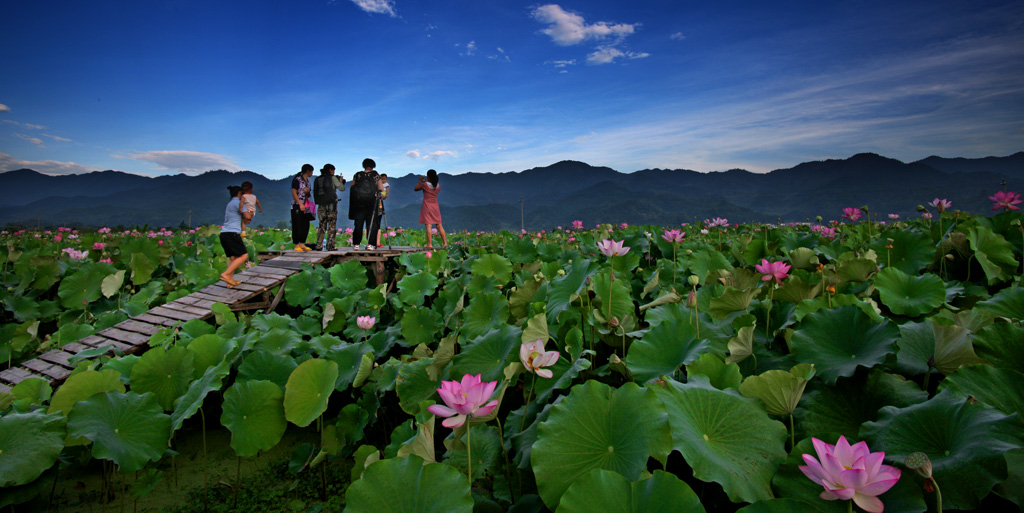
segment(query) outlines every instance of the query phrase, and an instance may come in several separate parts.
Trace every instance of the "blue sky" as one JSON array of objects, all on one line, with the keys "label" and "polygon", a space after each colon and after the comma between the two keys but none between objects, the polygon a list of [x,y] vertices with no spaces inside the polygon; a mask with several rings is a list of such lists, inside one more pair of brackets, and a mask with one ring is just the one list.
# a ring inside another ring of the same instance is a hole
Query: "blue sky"
[{"label": "blue sky", "polygon": [[809,161],[873,152],[909,162],[930,156],[963,157],[1004,156],[1024,149],[1024,2],[1014,0],[698,2],[674,0],[559,0],[557,4],[483,0],[289,0],[229,2],[215,0],[79,1],[23,0],[6,5],[0,45],[0,171],[27,167],[52,174],[111,169],[150,175],[248,169],[276,179],[292,174],[304,163],[333,163],[350,176],[365,156],[375,158],[379,170],[399,176],[432,168],[449,173],[518,171],[570,158],[627,172],[654,167],[717,171],[733,168],[767,171]]}]

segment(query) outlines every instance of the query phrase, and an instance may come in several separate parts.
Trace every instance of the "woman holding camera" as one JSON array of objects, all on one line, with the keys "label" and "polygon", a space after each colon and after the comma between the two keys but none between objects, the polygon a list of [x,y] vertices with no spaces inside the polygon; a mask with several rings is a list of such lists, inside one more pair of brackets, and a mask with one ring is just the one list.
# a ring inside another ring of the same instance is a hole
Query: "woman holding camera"
[{"label": "woman holding camera", "polygon": [[426,177],[421,176],[413,191],[423,191],[423,200],[419,217],[419,223],[425,225],[426,235],[426,247],[432,247],[432,229],[435,224],[441,237],[443,246],[447,246],[446,235],[443,226],[437,198],[439,191],[439,186],[438,173],[431,168],[427,173]]}]

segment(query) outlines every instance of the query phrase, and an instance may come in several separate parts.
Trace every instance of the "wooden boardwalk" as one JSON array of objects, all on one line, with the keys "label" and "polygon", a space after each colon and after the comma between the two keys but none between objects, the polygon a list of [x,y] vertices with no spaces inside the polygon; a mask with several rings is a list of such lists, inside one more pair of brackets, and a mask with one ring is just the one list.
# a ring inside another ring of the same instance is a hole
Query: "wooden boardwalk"
[{"label": "wooden boardwalk", "polygon": [[[425,251],[427,248],[404,246],[385,246],[373,251],[352,251],[351,247],[329,252],[323,251],[259,251],[257,265],[235,274],[235,279],[242,282],[230,289],[221,281],[178,299],[153,308],[146,312],[77,341],[47,352],[37,357],[0,372],[0,393],[9,392],[11,387],[29,378],[47,379],[53,386],[63,382],[75,367],[69,360],[80,352],[107,347],[105,354],[112,354],[116,350],[124,354],[140,353],[146,351],[151,336],[166,327],[172,327],[194,319],[210,320],[214,315],[210,308],[217,302],[228,305],[234,311],[261,309],[269,311],[276,307],[283,295],[285,283],[290,276],[300,273],[303,265],[328,266],[354,259],[369,264],[373,270],[378,285],[385,281],[385,262],[406,253]],[[271,290],[278,287],[278,293],[271,298]]]}]

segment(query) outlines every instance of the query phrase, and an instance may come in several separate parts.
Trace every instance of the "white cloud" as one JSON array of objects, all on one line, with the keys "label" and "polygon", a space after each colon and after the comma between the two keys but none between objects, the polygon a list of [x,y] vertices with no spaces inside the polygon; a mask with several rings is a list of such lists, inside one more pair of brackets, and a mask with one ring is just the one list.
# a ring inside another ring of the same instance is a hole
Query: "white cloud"
[{"label": "white cloud", "polygon": [[95,171],[73,162],[62,162],[50,160],[40,161],[29,161],[17,159],[6,153],[0,153],[0,170],[9,171],[20,169],[31,169],[44,174],[53,175],[80,174]]},{"label": "white cloud", "polygon": [[7,105],[1,104],[0,105],[0,112],[10,112],[11,110]]},{"label": "white cloud", "polygon": [[681,32],[676,32],[670,36],[670,39],[675,40],[682,40],[686,39],[686,36]]},{"label": "white cloud", "polygon": [[511,62],[510,58],[502,48],[498,46],[497,50],[498,54],[488,56],[488,59],[506,62]]},{"label": "white cloud", "polygon": [[398,17],[394,7],[394,0],[352,0],[352,2],[366,12],[374,14],[386,14],[392,17]]},{"label": "white cloud", "polygon": [[551,4],[537,7],[531,15],[538,21],[552,25],[541,32],[550,36],[555,43],[562,46],[574,45],[589,40],[601,40],[611,37],[621,39],[633,33],[637,25],[633,24],[599,22],[591,24],[587,24],[581,15],[566,11],[556,4]]},{"label": "white cloud", "polygon": [[242,170],[229,157],[210,153],[179,150],[177,151],[150,151],[128,155],[126,158],[154,163],[162,168],[169,170],[175,170],[185,173],[198,173],[220,169],[231,171],[237,171]]},{"label": "white cloud", "polygon": [[34,137],[29,136],[22,134],[14,134],[15,136],[20,138],[33,144],[41,148],[45,148],[45,144],[41,139]]},{"label": "white cloud", "polygon": [[456,156],[456,152],[444,150],[435,151],[425,154],[421,153],[420,150],[411,150],[405,153],[410,159],[428,159],[436,161],[443,157]]},{"label": "white cloud", "polygon": [[10,120],[4,120],[4,122],[18,126],[30,129],[37,130],[45,129],[46,127],[42,125],[22,123],[16,121]]},{"label": "white cloud", "polygon": [[639,59],[648,57],[649,53],[625,52],[611,46],[598,47],[596,51],[588,55],[587,60],[588,64],[596,65],[612,63],[616,59],[622,57],[630,59]]},{"label": "white cloud", "polygon": [[418,150],[411,150],[405,153],[410,158],[415,159],[420,158],[420,151]]},{"label": "white cloud", "polygon": [[471,56],[475,54],[477,49],[475,41],[470,41],[465,47],[465,52],[461,55]]},{"label": "white cloud", "polygon": [[548,61],[556,68],[564,68],[568,66],[576,65],[576,59],[571,59],[569,60],[560,60]]},{"label": "white cloud", "polygon": [[67,138],[62,137],[48,134],[41,134],[45,137],[46,137],[50,138],[56,141],[65,142],[72,142],[72,140]]}]

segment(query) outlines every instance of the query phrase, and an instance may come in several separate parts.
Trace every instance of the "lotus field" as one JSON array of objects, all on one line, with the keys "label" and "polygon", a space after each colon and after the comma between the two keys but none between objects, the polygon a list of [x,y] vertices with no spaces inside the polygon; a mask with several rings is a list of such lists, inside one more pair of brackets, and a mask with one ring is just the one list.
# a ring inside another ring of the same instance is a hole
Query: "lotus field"
[{"label": "lotus field", "polygon": [[[61,475],[92,464],[120,494],[143,495],[170,479],[182,429],[229,430],[232,454],[245,461],[277,446],[287,431],[301,430],[317,441],[297,467],[324,480],[322,498],[308,511],[387,512],[616,512],[640,511],[845,512],[995,511],[1024,504],[1024,235],[1014,193],[1000,193],[992,215],[969,215],[936,198],[917,219],[879,218],[864,207],[834,213],[838,221],[772,225],[732,224],[722,218],[671,227],[604,225],[588,230],[578,222],[544,232],[454,233],[449,248],[401,255],[388,282],[374,289],[370,272],[358,260],[309,269],[288,279],[283,302],[274,313],[239,314],[218,303],[214,323],[190,321],[152,336],[147,352],[135,355],[83,355],[75,372],[59,387],[32,378],[0,397],[0,506],[42,504]],[[0,353],[6,366],[74,341],[216,282],[226,263],[213,226],[185,232],[6,232],[0,236],[3,318]],[[250,251],[289,247],[290,232],[253,230]],[[329,494],[325,468],[351,468],[350,480]],[[395,244],[421,245],[422,230],[390,233]]]}]

